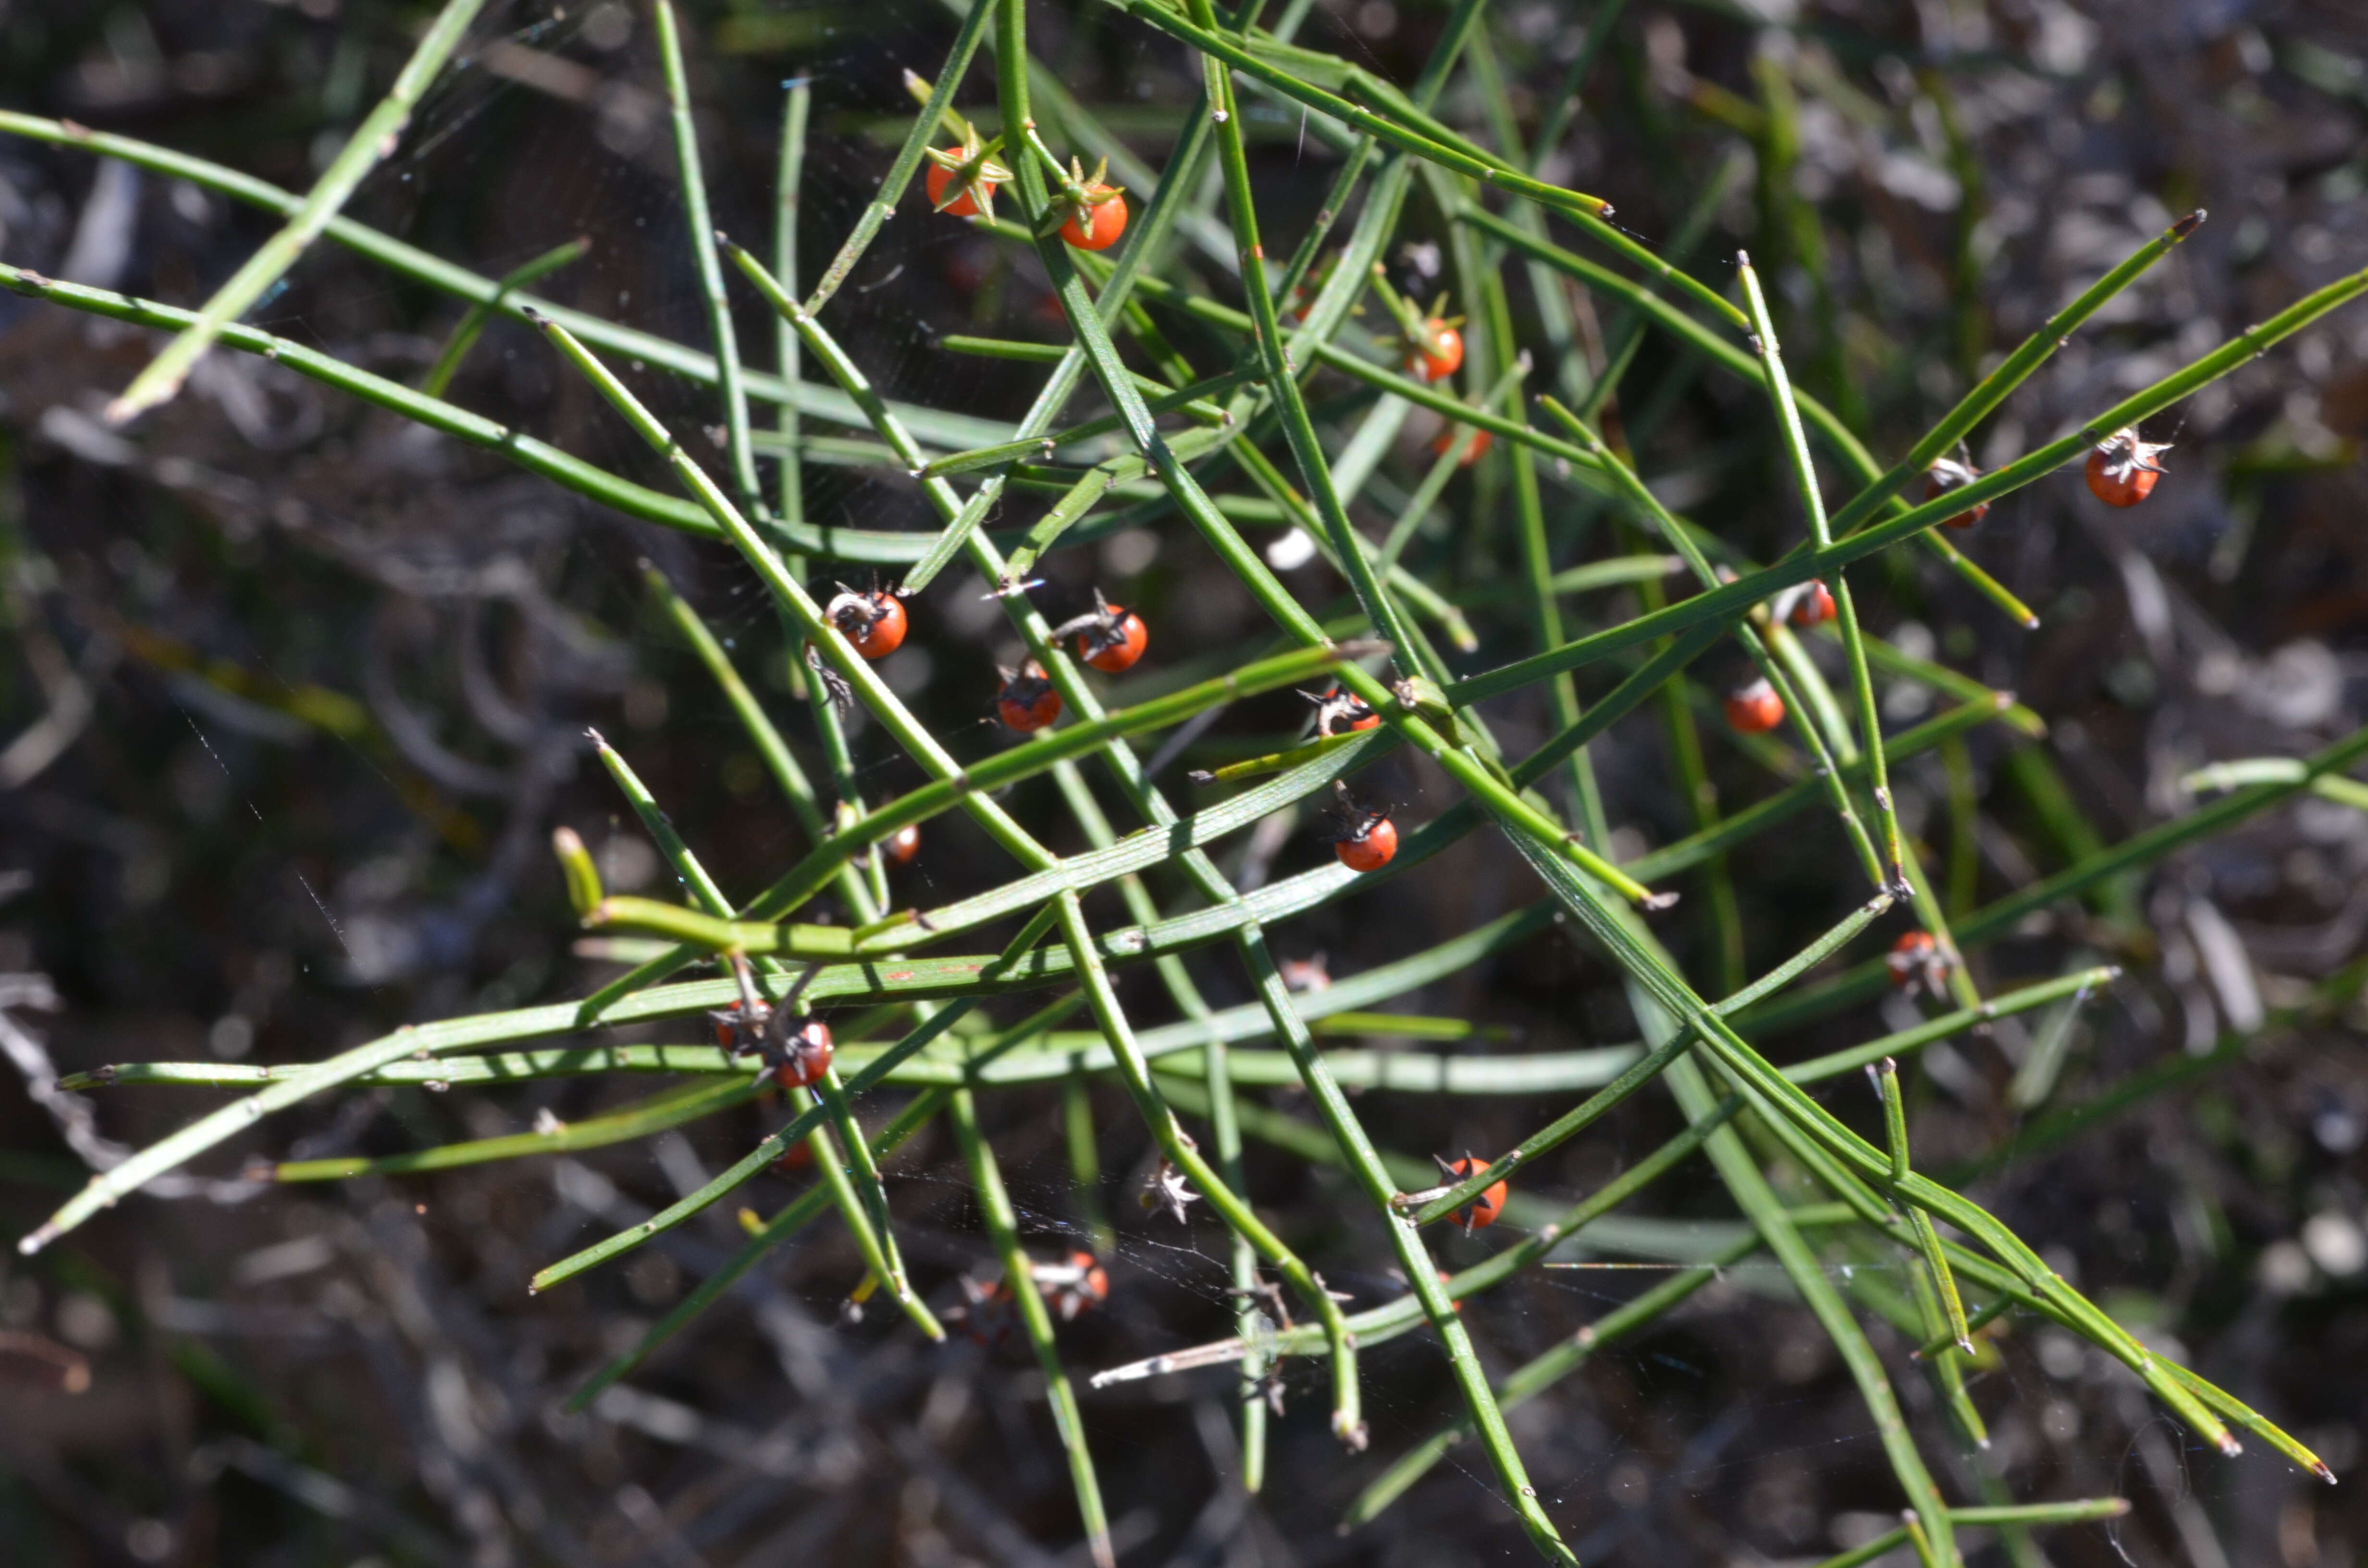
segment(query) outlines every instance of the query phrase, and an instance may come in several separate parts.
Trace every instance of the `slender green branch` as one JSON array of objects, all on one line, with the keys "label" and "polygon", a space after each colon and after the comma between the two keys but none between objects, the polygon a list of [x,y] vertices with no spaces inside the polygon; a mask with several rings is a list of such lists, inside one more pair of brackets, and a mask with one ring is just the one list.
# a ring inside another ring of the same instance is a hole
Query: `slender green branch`
[{"label": "slender green branch", "polygon": [[1055,1344],[1052,1319],[1035,1279],[1031,1261],[1019,1240],[1019,1221],[992,1152],[980,1131],[973,1092],[965,1088],[952,1091],[948,1105],[982,1217],[1003,1267],[1002,1288],[1009,1293],[1045,1382],[1053,1420],[1067,1460],[1090,1558],[1100,1568],[1112,1568],[1116,1561],[1095,1469],[1086,1439],[1081,1411]]},{"label": "slender green branch", "polygon": [[[1829,545],[1832,539],[1812,456],[1774,328],[1757,275],[1747,256],[1738,255],[1737,271],[1750,317],[1767,392],[1778,415],[1780,429],[1812,542],[1820,550]],[[1904,871],[1901,835],[1889,787],[1880,722],[1852,595],[1846,575],[1838,571],[1830,583],[1870,772],[1870,787],[1882,824],[1889,886],[1900,899],[1914,897]]]},{"label": "slender green branch", "polygon": [[484,0],[447,0],[387,93],[358,126],[278,233],[274,234],[209,299],[203,308],[106,409],[107,422],[121,426],[176,396],[187,376],[226,327],[265,295],[295,264],[350,198],[370,171],[393,153],[419,101],[467,33]]},{"label": "slender green branch", "polygon": [[754,514],[762,510],[739,347],[713,241],[713,231],[673,0],[653,0],[656,39],[668,100],[681,202],[701,299],[715,355],[727,454],[742,506]]},{"label": "slender green branch", "polygon": [[494,315],[498,303],[557,270],[583,257],[592,248],[589,237],[579,237],[549,250],[505,275],[498,280],[496,299],[473,302],[454,327],[420,385],[421,393],[441,399],[451,380]]}]

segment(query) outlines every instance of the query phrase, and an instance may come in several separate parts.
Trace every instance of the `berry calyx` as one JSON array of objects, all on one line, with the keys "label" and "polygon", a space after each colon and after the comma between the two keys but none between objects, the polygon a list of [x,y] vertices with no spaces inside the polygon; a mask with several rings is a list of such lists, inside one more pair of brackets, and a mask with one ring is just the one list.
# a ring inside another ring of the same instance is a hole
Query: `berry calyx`
[{"label": "berry calyx", "polygon": [[994,143],[982,142],[975,128],[964,121],[962,141],[953,149],[927,149],[930,165],[926,176],[926,187],[933,209],[958,219],[978,215],[993,217],[993,199],[996,187],[1013,177],[1008,170],[994,161],[991,153],[1001,138]]},{"label": "berry calyx", "polygon": [[2135,427],[2124,427],[2100,443],[2088,458],[2085,472],[2087,485],[2100,500],[2120,508],[2136,506],[2150,494],[2163,472],[2157,458],[2170,448],[2169,443],[2152,443],[2142,440]]},{"label": "berry calyx", "polygon": [[1063,700],[1047,677],[1042,665],[1031,659],[1017,671],[998,666],[1005,682],[996,699],[997,714],[1008,727],[1024,733],[1042,730],[1055,722],[1063,711]]},{"label": "berry calyx", "polygon": [[1060,236],[1069,244],[1088,251],[1102,251],[1116,244],[1125,231],[1130,214],[1123,189],[1106,182],[1107,160],[1103,161],[1090,179],[1084,177],[1080,165],[1072,159],[1072,179],[1065,183],[1058,206],[1067,209],[1068,216],[1059,228]]},{"label": "berry calyx", "polygon": [[1761,733],[1773,730],[1784,720],[1785,709],[1782,699],[1767,679],[1759,678],[1730,694],[1725,700],[1725,714],[1731,728],[1741,733]]}]

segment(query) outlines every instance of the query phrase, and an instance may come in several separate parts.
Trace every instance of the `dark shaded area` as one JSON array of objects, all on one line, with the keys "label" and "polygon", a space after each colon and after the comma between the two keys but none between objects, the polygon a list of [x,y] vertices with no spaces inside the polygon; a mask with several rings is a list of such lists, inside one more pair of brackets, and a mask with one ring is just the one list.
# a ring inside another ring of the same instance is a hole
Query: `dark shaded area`
[{"label": "dark shaded area", "polygon": [[[610,736],[731,892],[753,891],[805,846],[698,665],[645,598],[637,563],[655,561],[705,613],[820,778],[791,646],[729,551],[627,519],[282,369],[228,352],[127,434],[97,414],[157,343],[142,334],[0,294],[0,1012],[26,1073],[0,1090],[0,1215],[28,1231],[85,1176],[224,1097],[209,1090],[118,1088],[53,1116],[22,1091],[57,1072],[146,1060],[313,1061],[406,1022],[578,995],[619,971],[586,955],[544,846],[558,823],[593,844],[611,886],[665,894],[665,876],[582,733]],[[746,1107],[643,1144],[423,1176],[259,1188],[238,1161],[382,1153],[579,1120],[663,1086],[588,1077],[516,1090],[364,1089],[313,1101],[0,1276],[0,1556],[10,1563],[1083,1562],[1062,1457],[1024,1347],[935,1349],[877,1302],[839,1321],[863,1263],[834,1219],[783,1250],[589,1416],[559,1414],[565,1394],[740,1244],[737,1209],[769,1214],[812,1178],[766,1176],[698,1223],[541,1298],[535,1269],[674,1200],[779,1122]],[[1723,166],[1732,179],[1690,265],[1715,284],[1747,246],[1775,293],[1798,381],[1841,412],[1881,457],[1899,452],[2006,348],[2123,256],[2194,207],[2210,221],[1979,431],[1971,456],[1989,469],[2044,441],[2368,258],[2368,19],[2356,5],[1759,0],[1627,6],[1550,176],[1614,201],[1649,243],[1675,233]],[[1863,1313],[1941,1485],[1953,1498],[2116,1494],[2135,1509],[2111,1535],[2094,1526],[2042,1533],[2055,1563],[2344,1564],[2368,1547],[2368,1022],[2352,990],[2327,990],[2368,932],[2368,814],[2309,799],[2066,903],[1973,957],[1986,993],[2101,961],[2123,979],[2059,1034],[2051,1013],[1929,1050],[1909,1074],[1918,1163],[1983,1167],[1971,1189],[2090,1296],[2311,1444],[2344,1483],[2332,1492],[2255,1444],[2235,1461],[2206,1451],[2119,1369],[2062,1333],[2010,1317],[1975,1389],[1992,1444],[1968,1449],[1902,1335]],[[2193,807],[2180,779],[2204,763],[2302,755],[2351,732],[2368,710],[2368,312],[2355,306],[2191,401],[2147,435],[2175,444],[2146,506],[2113,512],[2065,472],[2014,494],[1959,542],[2043,618],[2025,632],[1929,557],[1883,556],[1855,579],[1873,629],[1907,651],[2013,692],[2048,722],[2044,743],[1992,726],[1894,778],[1935,879],[1965,909]],[[1650,1334],[1613,1347],[1512,1418],[1553,1516],[1589,1564],[1807,1562],[1881,1533],[1899,1498],[1840,1365],[1764,1260],[1729,1271]],[[646,12],[617,1],[495,5],[352,216],[489,275],[582,234],[589,254],[541,287],[563,302],[701,344]],[[1232,1378],[1214,1370],[1086,1393],[1086,1415],[1125,1562],[1456,1562],[1528,1551],[1477,1454],[1462,1449],[1376,1524],[1334,1533],[1341,1509],[1458,1407],[1421,1335],[1364,1357],[1372,1450],[1345,1458],[1328,1433],[1320,1366],[1288,1366],[1258,1499],[1240,1493]],[[427,8],[363,0],[0,2],[0,106],[149,139],[299,190],[385,87]],[[809,271],[835,250],[903,133],[902,67],[932,68],[953,30],[935,0],[888,6],[688,6],[716,221],[766,238],[782,78],[816,85],[802,242]],[[1053,340],[1062,331],[1033,261],[908,201],[832,308],[832,328],[890,397],[1016,420],[1039,370],[946,353],[951,331]],[[194,306],[272,231],[262,214],[75,152],[0,134],[0,261]],[[1766,560],[1801,529],[1763,400],[1647,335],[1617,404],[1643,472],[1670,505]],[[1097,1088],[1113,1297],[1062,1332],[1080,1374],[1231,1331],[1224,1238],[1197,1210],[1189,1232],[1137,1208],[1153,1156],[1114,1087]],[[1256,604],[1174,517],[1053,555],[1037,600],[1057,618],[1100,585],[1153,627],[1150,654],[1117,690],[1139,696],[1231,666],[1270,636]],[[1614,1045],[1634,1037],[1612,971],[1557,930],[1390,1006],[1504,1032],[1477,1051]],[[1521,862],[1477,836],[1381,893],[1327,906],[1275,934],[1343,978],[1478,925],[1537,892]],[[407,383],[461,314],[345,249],[321,244],[248,319]],[[1063,81],[1156,169],[1196,76],[1182,50],[1087,3],[1031,9],[1034,43]],[[451,383],[453,400],[663,489],[667,480],[632,437],[522,325],[497,322]],[[961,756],[1002,740],[986,666],[1018,646],[965,568],[915,601],[898,690]],[[1805,813],[1731,863],[1757,974],[1866,895],[1839,829]],[[1286,1237],[1360,1306],[1402,1293],[1360,1196],[1331,1167],[1253,1143],[1248,1190]],[[1477,671],[1532,649],[1516,603],[1484,599],[1515,554],[1502,456],[1459,479],[1407,557],[1428,582],[1473,594]],[[900,1233],[930,1300],[995,1270],[950,1133],[928,1131],[891,1165]],[[1464,1312],[1492,1372],[1508,1370],[1658,1279],[1657,1272],[1530,1273]],[[986,1102],[985,1121],[1039,1256],[1082,1244],[1057,1092],[1019,1090]],[[1417,1155],[1504,1149],[1565,1102],[1363,1095],[1376,1139]],[[1648,709],[1594,747],[1617,847],[1629,856],[1690,829]],[[1491,11],[1504,105],[1532,133],[1593,8],[1508,0]],[[1337,166],[1322,139],[1262,104],[1250,119],[1261,201],[1280,255]],[[1301,40],[1410,81],[1437,39],[1432,6],[1319,5]],[[1665,1095],[1645,1095],[1524,1180],[1523,1190],[1566,1200],[1615,1176],[1679,1126]],[[1010,862],[968,820],[934,821],[896,888],[924,908],[996,883]],[[931,517],[904,475],[847,465],[809,469],[810,515],[868,528],[923,529]],[[1663,1226],[1614,1261],[1694,1256],[1734,1217],[1698,1162],[1634,1205]],[[1304,716],[1288,695],[1242,705],[1164,778],[1279,741]],[[1558,568],[1634,547],[1591,503],[1548,479]],[[1901,1027],[1897,998],[1761,1041],[1788,1062]],[[1700,985],[1718,970],[1699,871],[1659,929]],[[1358,520],[1378,536],[1439,427],[1417,412]],[[633,383],[694,447],[715,414],[702,389],[648,372]],[[1705,726],[1731,811],[1778,787],[1753,755]],[[857,732],[864,788],[875,801],[920,781],[876,727]],[[2197,1069],[2057,1142],[2055,1118],[2185,1062]],[[1426,820],[1457,797],[1400,757],[1372,786]],[[1084,846],[1047,780],[1008,803],[1059,852]],[[1419,242],[1445,237],[1434,206],[1411,202],[1395,272],[1428,299]],[[1223,845],[1292,872],[1329,852],[1310,835]],[[1830,1254],[1865,1302],[1904,1278],[1896,1257]],[[1509,753],[1550,728],[1542,695],[1489,712]],[[1222,949],[1190,960],[1212,1006],[1250,999]],[[1565,602],[1577,631],[1635,614],[1632,589]],[[1346,586],[1319,564],[1288,574],[1310,607],[1338,611]],[[1491,106],[1468,74],[1442,114],[1476,136]],[[1124,996],[1145,1021],[1173,1015],[1148,974],[1129,972]],[[1856,1076],[1823,1096],[1861,1131],[1875,1110]],[[736,289],[739,332],[768,365],[773,328]],[[1887,719],[1934,710],[1925,687],[1886,681]],[[1234,346],[1163,319],[1203,367]],[[1184,267],[1224,298],[1236,287],[1190,246]],[[1187,906],[1181,878],[1149,878],[1163,908]],[[1496,1239],[1440,1240],[1460,1267]],[[1025,526],[1041,503],[1015,499],[997,526]]]}]

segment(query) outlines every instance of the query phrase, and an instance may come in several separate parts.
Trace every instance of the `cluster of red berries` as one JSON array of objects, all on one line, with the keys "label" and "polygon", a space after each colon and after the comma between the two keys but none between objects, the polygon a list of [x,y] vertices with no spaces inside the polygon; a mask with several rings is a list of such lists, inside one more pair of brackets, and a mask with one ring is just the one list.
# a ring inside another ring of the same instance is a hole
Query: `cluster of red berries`
[{"label": "cluster of red berries", "polygon": [[[2136,506],[2150,494],[2163,472],[2157,458],[2169,445],[2144,441],[2134,428],[2124,428],[2105,438],[2089,453],[2085,471],[2087,485],[2098,498],[2119,508]],[[1723,704],[1728,723],[1740,733],[1759,733],[1773,730],[1785,718],[1784,701],[1764,677],[1731,691]],[[1813,580],[1776,597],[1770,612],[1794,626],[1805,628],[1833,619],[1837,610],[1831,593],[1821,581]],[[1927,504],[1973,483],[1981,474],[1969,461],[1945,458],[1936,460],[1927,472],[1921,496]],[[1982,501],[1940,522],[1941,527],[1961,529],[1973,528],[1989,510],[1989,502]]]},{"label": "cluster of red berries", "polygon": [[[2150,495],[2163,472],[2157,458],[2169,445],[2145,441],[2135,427],[2123,427],[2097,443],[2086,461],[2084,474],[2087,486],[2100,501],[2117,507],[2134,507]],[[1927,504],[1975,483],[1981,473],[1969,460],[1944,458],[1935,461],[1927,472],[1922,494]],[[1989,503],[1982,500],[1963,512],[1942,519],[1940,526],[1960,529],[1974,528],[1989,510]]]},{"label": "cluster of red berries", "polygon": [[[994,156],[1003,138],[983,142],[974,128],[964,122],[962,140],[952,148],[929,148],[926,188],[934,210],[952,217],[993,216],[995,192],[1014,176]],[[1122,189],[1107,181],[1107,159],[1088,176],[1075,158],[1067,175],[1062,177],[1049,216],[1061,215],[1058,231],[1064,242],[1086,251],[1102,251],[1116,244],[1126,229],[1130,213]]]},{"label": "cluster of red berries", "polygon": [[[1079,660],[1106,674],[1123,674],[1139,661],[1147,646],[1148,628],[1141,616],[1125,607],[1110,604],[1097,587],[1094,608],[1053,629],[1054,640],[1073,637]],[[1017,670],[998,665],[1003,683],[996,700],[997,715],[1008,727],[1026,734],[1053,724],[1064,710],[1063,699],[1040,662],[1030,659]]]},{"label": "cluster of red berries", "polygon": [[[1148,628],[1140,616],[1125,607],[1111,604],[1096,589],[1095,608],[1053,629],[1054,639],[1075,637],[1077,657],[1108,675],[1122,673],[1138,662],[1147,646]],[[898,650],[907,635],[910,621],[904,605],[894,594],[876,586],[864,593],[842,585],[825,608],[825,617],[866,660],[877,661]],[[1064,704],[1039,662],[1030,659],[1019,669],[1000,668],[1003,683],[996,699],[996,711],[1004,723],[1023,734],[1043,729],[1057,721]],[[883,842],[882,848],[893,865],[908,865],[917,853],[920,836],[917,825],[907,824]]]},{"label": "cluster of red berries", "polygon": [[[825,617],[867,661],[876,662],[897,651],[909,631],[909,618],[902,602],[893,593],[876,586],[866,592],[859,592],[840,584],[839,592],[825,606]],[[889,862],[901,867],[909,864],[917,854],[921,837],[917,824],[907,824],[880,845]]]}]

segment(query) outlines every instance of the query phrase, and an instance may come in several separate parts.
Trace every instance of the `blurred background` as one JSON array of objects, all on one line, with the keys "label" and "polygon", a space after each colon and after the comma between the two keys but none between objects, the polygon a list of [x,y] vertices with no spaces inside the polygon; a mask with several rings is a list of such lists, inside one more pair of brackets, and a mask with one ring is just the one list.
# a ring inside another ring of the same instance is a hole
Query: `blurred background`
[{"label": "blurred background", "polygon": [[[213,353],[179,400],[127,432],[97,415],[156,347],[145,334],[0,295],[0,1230],[28,1231],[87,1176],[222,1096],[167,1088],[58,1095],[53,1074],[151,1060],[316,1060],[407,1021],[578,995],[618,971],[578,943],[547,836],[576,828],[611,884],[662,893],[662,866],[591,757],[586,726],[611,738],[709,863],[745,892],[803,844],[751,747],[640,585],[653,560],[708,617],[821,776],[770,605],[728,552],[603,509],[281,369]],[[415,1177],[273,1187],[240,1178],[248,1159],[382,1153],[524,1130],[649,1092],[645,1082],[556,1081],[498,1093],[364,1090],[308,1103],[0,1275],[0,1558],[13,1563],[1076,1562],[1074,1504],[1024,1349],[931,1348],[891,1312],[841,1322],[862,1264],[834,1222],[782,1251],[591,1415],[557,1408],[567,1392],[738,1245],[732,1214],[531,1299],[527,1276],[670,1201],[772,1125],[749,1108],[634,1145]],[[1656,247],[1699,210],[1698,276],[1745,246],[1772,282],[1789,359],[1886,460],[2052,309],[2196,207],[2209,222],[2103,314],[1975,437],[1987,468],[2040,443],[2368,258],[2368,11],[2350,0],[1633,0],[1611,17],[1552,177],[1616,202],[1620,222]],[[1993,1444],[1964,1449],[1896,1335],[1872,1325],[1944,1490],[1975,1496],[1982,1473],[2021,1499],[2123,1494],[2135,1510],[2112,1530],[2084,1526],[2041,1540],[2047,1561],[2334,1568],[2368,1551],[2368,1018],[2356,977],[2329,989],[2368,932],[2368,814],[2328,800],[2277,810],[1975,956],[1986,990],[2102,960],[2129,971],[2055,1039],[2036,1071],[2031,1029],[1929,1052],[1919,1079],[1918,1158],[1975,1172],[1972,1191],[2124,1321],[2313,1444],[2344,1483],[2198,1450],[2119,1369],[2067,1336],[2010,1325],[1977,1389]],[[1926,558],[1894,552],[1861,588],[1872,623],[1904,649],[2021,696],[2045,738],[1975,732],[1952,778],[1934,758],[1902,770],[1901,804],[1952,900],[1983,903],[2192,805],[2180,780],[2214,760],[2303,755],[2368,710],[2368,309],[2341,312],[2191,401],[2147,434],[2175,444],[2147,506],[2110,513],[2066,473],[2011,495],[1963,546],[2041,614],[2022,631]],[[1847,1375],[1780,1279],[1747,1267],[1515,1420],[1542,1494],[1589,1563],[1812,1562],[1888,1528],[1896,1495]],[[540,287],[581,310],[704,342],[647,15],[621,0],[494,0],[398,151],[368,179],[354,218],[496,276],[577,237],[586,254]],[[1377,1468],[1455,1408],[1443,1367],[1418,1335],[1366,1357],[1373,1451],[1343,1456],[1326,1431],[1321,1367],[1290,1368],[1267,1492],[1246,1498],[1224,1372],[1125,1384],[1085,1396],[1124,1559],[1132,1563],[1433,1563],[1528,1551],[1469,1456],[1437,1469],[1378,1525],[1334,1529]],[[386,87],[429,8],[375,0],[0,0],[0,108],[121,131],[303,189]],[[801,240],[815,267],[837,246],[910,122],[899,81],[941,62],[955,18],[938,0],[685,5],[718,223],[768,234],[783,82],[807,78],[815,115]],[[1071,1180],[1056,1091],[995,1097],[986,1108],[1030,1241],[1048,1258],[1115,1217],[1111,1301],[1062,1331],[1079,1371],[1230,1332],[1223,1234],[1203,1215],[1183,1230],[1138,1209],[1149,1149],[1121,1096],[1098,1091],[1099,1194]],[[1058,335],[1034,261],[909,202],[831,308],[840,339],[889,395],[1013,420],[1038,372],[946,352],[946,332]],[[0,260],[194,306],[272,231],[240,204],[176,179],[0,132]],[[1757,396],[1647,336],[1617,407],[1666,501],[1766,559],[1785,546],[1779,455]],[[1099,585],[1154,628],[1139,695],[1231,663],[1268,629],[1179,521],[1129,527],[1047,561],[1038,600],[1056,619]],[[1390,886],[1292,922],[1276,935],[1288,957],[1350,974],[1479,924],[1537,896],[1517,858],[1478,837]],[[1395,1005],[1491,1026],[1480,1051],[1615,1045],[1634,1037],[1615,975],[1554,931]],[[248,319],[415,384],[461,312],[335,244],[320,244]],[[1160,35],[1088,0],[1030,6],[1031,39],[1148,169],[1159,167],[1198,68]],[[496,323],[452,382],[453,400],[663,488],[639,443],[522,326]],[[909,649],[882,667],[961,756],[994,746],[985,665],[1018,647],[966,569],[916,600]],[[1337,1171],[1253,1145],[1249,1186],[1262,1210],[1360,1305],[1403,1293],[1362,1204]],[[1860,896],[1826,834],[1782,834],[1737,862],[1754,972],[1838,918]],[[994,1271],[949,1138],[925,1135],[892,1166],[909,1252],[933,1301]],[[1525,652],[1526,621],[1486,596],[1505,475],[1484,462],[1417,543],[1425,578],[1467,595],[1482,646],[1467,668]],[[1533,1273],[1465,1312],[1487,1364],[1502,1370],[1641,1288],[1634,1276]],[[1597,8],[1579,0],[1501,0],[1489,13],[1505,101],[1525,131],[1556,101]],[[1658,726],[1640,716],[1594,747],[1618,848],[1629,856],[1684,835]],[[1429,54],[1444,5],[1317,0],[1300,40],[1407,83]],[[1502,1149],[1562,1108],[1368,1095],[1360,1111],[1402,1151]],[[1337,153],[1290,113],[1251,115],[1260,196],[1279,254],[1317,206]],[[1577,1194],[1679,1125],[1648,1094],[1534,1169],[1525,1190]],[[872,529],[931,526],[902,474],[816,463],[809,514]],[[940,818],[898,890],[925,907],[1008,875],[973,825]],[[1680,1170],[1642,1206],[1674,1236],[1731,1234],[1733,1212],[1702,1169]],[[1190,757],[1242,755],[1303,717],[1291,696],[1245,704]],[[1221,863],[1251,881],[1317,863],[1306,830],[1226,846]],[[1565,489],[1548,491],[1558,566],[1619,549]],[[1764,1042],[1782,1062],[1896,1028],[1874,1008]],[[1413,418],[1360,521],[1378,531],[1437,425]],[[857,726],[858,761],[876,799],[919,776],[876,728]],[[1402,287],[1424,287],[1440,219],[1420,199],[1392,257]],[[1713,736],[1713,774],[1731,809],[1770,790],[1765,769]],[[1395,761],[1377,787],[1427,818],[1455,798],[1439,777]],[[679,430],[712,420],[698,389],[636,381]],[[1665,938],[1698,975],[1713,967],[1697,899]],[[1514,750],[1543,734],[1543,705],[1491,710]],[[1219,956],[1191,960],[1217,1005],[1247,999]],[[1488,106],[1464,75],[1443,113],[1485,131]],[[1286,580],[1312,606],[1344,587],[1318,561]],[[1571,611],[1580,626],[1636,611],[1632,589]],[[1936,699],[1890,683],[1883,705],[1903,725]],[[747,1189],[768,1212],[812,1176],[786,1173]],[[763,358],[770,324],[739,294],[742,339]],[[1058,802],[1022,787],[1014,809],[1047,823]],[[1156,1020],[1165,1000],[1142,976],[1128,1005]]]}]

